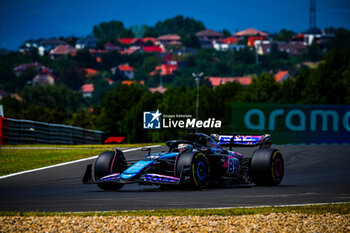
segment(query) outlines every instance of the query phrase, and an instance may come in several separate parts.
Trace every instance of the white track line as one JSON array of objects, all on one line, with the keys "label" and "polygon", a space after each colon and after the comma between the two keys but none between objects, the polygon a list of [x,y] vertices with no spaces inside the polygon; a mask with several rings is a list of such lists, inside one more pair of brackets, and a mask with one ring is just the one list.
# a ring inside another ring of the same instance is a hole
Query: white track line
[{"label": "white track line", "polygon": [[193,208],[196,210],[216,210],[225,209],[242,208],[262,208],[279,207],[292,207],[309,206],[325,205],[332,204],[345,204],[350,203],[350,202],[325,202],[323,203],[312,203],[294,204],[274,205],[265,205],[247,206],[237,206],[227,207],[209,208]]},{"label": "white track line", "polygon": [[[0,176],[0,180],[3,179],[15,176],[29,173],[39,171],[53,168],[63,166],[81,162],[89,160],[95,159],[99,156],[97,155],[92,157],[76,160],[67,162],[53,165],[35,169],[23,171],[17,173],[7,174],[9,175]],[[123,151],[124,153],[134,151],[139,150],[144,147],[137,147],[139,148],[134,148],[125,150]],[[156,145],[152,146],[146,146],[151,148],[156,147],[160,147],[160,145]]]}]

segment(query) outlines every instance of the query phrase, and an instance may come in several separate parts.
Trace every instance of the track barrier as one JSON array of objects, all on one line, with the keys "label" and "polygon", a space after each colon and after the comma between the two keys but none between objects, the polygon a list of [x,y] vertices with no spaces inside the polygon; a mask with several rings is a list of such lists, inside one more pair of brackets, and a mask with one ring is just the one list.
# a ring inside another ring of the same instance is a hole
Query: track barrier
[{"label": "track barrier", "polygon": [[9,144],[68,144],[72,145],[77,144],[100,144],[102,141],[102,131],[86,129],[67,125],[55,124],[40,122],[36,121],[15,119],[9,118],[5,118],[0,116],[0,145]]}]

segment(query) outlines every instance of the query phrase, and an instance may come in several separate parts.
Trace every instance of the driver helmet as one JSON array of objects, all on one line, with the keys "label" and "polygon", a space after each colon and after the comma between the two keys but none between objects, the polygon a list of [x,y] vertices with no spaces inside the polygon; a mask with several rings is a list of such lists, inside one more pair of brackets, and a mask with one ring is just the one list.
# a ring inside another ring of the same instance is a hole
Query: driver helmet
[{"label": "driver helmet", "polygon": [[178,146],[179,152],[181,152],[191,150],[193,149],[193,146],[190,144],[179,144]]}]

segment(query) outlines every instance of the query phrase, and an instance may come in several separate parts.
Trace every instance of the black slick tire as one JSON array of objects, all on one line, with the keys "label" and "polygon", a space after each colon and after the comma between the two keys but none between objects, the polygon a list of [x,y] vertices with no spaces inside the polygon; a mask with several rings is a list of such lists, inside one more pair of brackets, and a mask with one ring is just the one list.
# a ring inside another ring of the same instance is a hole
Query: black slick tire
[{"label": "black slick tire", "polygon": [[275,186],[280,184],[283,178],[284,172],[284,161],[281,152],[276,149],[266,148],[262,148],[264,149],[259,149],[254,152],[251,160],[250,167],[250,175],[253,181],[256,185],[263,186]]},{"label": "black slick tire", "polygon": [[[126,169],[127,165],[126,166],[125,158],[122,151],[116,149],[115,151],[106,151],[101,153],[98,157],[95,162],[94,169],[95,179],[97,180],[105,176],[115,173],[122,172]],[[101,183],[97,184],[99,188],[100,188],[104,190],[118,190],[122,188],[123,184],[118,183],[114,183],[110,182],[112,183]]]},{"label": "black slick tire", "polygon": [[176,163],[176,175],[181,178],[181,181],[183,185],[196,189],[202,189],[207,187],[209,183],[210,175],[210,166],[207,157],[203,154],[199,152],[186,152],[178,156]]}]

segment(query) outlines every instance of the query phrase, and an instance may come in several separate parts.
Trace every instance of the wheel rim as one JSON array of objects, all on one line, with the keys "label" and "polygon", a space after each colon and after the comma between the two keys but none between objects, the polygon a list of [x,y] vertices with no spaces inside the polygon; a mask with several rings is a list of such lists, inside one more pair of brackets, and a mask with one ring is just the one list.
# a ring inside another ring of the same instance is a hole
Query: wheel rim
[{"label": "wheel rim", "polygon": [[278,178],[279,177],[282,175],[283,169],[282,162],[279,158],[275,160],[275,164],[274,168],[275,174]]},{"label": "wheel rim", "polygon": [[205,166],[204,162],[200,161],[197,165],[197,175],[200,180],[204,180],[206,177],[206,164]]}]

